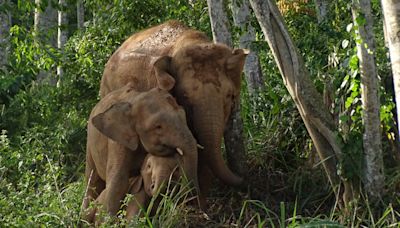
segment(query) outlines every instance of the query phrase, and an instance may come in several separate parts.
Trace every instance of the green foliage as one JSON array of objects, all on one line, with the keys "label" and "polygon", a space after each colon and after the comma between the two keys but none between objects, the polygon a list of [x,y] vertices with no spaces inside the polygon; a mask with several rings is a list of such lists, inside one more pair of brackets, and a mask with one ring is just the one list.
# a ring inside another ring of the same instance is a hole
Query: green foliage
[{"label": "green foliage", "polygon": [[[105,1],[85,1],[86,9],[93,9],[86,15],[93,15],[86,23],[86,30],[77,31],[69,38],[62,55],[53,47],[36,39],[32,31],[33,21],[25,18],[26,12],[32,12],[34,6],[18,1],[17,8],[11,12],[21,16],[14,20],[15,24],[10,31],[11,50],[5,70],[0,72],[0,102],[1,106],[0,121],[2,132],[0,139],[0,207],[0,223],[9,226],[76,226],[79,222],[80,203],[83,196],[84,187],[82,177],[85,161],[86,123],[88,115],[98,98],[99,83],[106,61],[124,39],[134,32],[168,19],[180,19],[192,26],[202,27],[206,31],[210,31],[205,3],[197,3],[193,8],[185,1],[170,1],[166,2],[148,1],[144,4],[139,1],[114,1],[114,6],[110,8]],[[58,87],[36,80],[39,73],[47,72],[51,80],[56,79],[55,70],[56,65],[61,65],[65,73]],[[154,223],[164,223],[155,219]],[[167,215],[166,220],[172,218]],[[174,210],[176,222],[177,215]]]},{"label": "green foliage", "polygon": [[128,193],[121,205],[121,209],[117,212],[118,223],[115,222],[115,219],[108,215],[104,210],[100,210],[99,216],[103,222],[100,227],[119,227],[123,226],[134,227],[188,227],[191,223],[191,221],[185,221],[188,215],[188,211],[186,205],[188,202],[194,199],[191,195],[193,188],[188,183],[186,179],[182,178],[177,182],[170,181],[163,186],[165,190],[164,193],[158,191],[150,201],[147,207],[141,208],[138,215],[134,216],[130,221],[126,217],[126,206],[134,200],[134,196]]},{"label": "green foliage", "polygon": [[[68,1],[69,24],[65,27],[71,33],[62,54],[33,32],[33,1],[12,0],[0,8],[0,12],[7,10],[13,15],[13,25],[10,31],[10,51],[7,64],[0,72],[0,225],[15,227],[35,226],[52,227],[75,227],[80,223],[79,212],[85,188],[83,174],[85,158],[86,122],[91,109],[97,101],[100,81],[104,67],[109,57],[125,39],[135,32],[170,19],[176,19],[205,32],[211,37],[211,32],[206,1],[196,1],[192,6],[185,0],[114,1],[84,0],[86,15],[85,29],[81,31],[75,29],[75,1]],[[105,226],[178,226],[206,224],[246,227],[317,227],[370,226],[382,227],[399,225],[398,198],[396,194],[400,179],[397,163],[392,161],[385,171],[388,177],[387,193],[383,201],[388,203],[374,212],[366,199],[356,203],[350,217],[336,207],[336,198],[326,189],[327,183],[320,171],[320,160],[314,164],[315,151],[295,105],[286,89],[257,22],[253,16],[252,23],[256,28],[257,37],[251,48],[259,53],[265,81],[265,90],[254,95],[248,94],[244,81],[241,99],[242,112],[248,144],[249,183],[250,187],[246,195],[239,194],[231,199],[222,198],[229,194],[224,190],[216,189],[223,203],[211,205],[209,210],[216,210],[210,219],[203,214],[196,215],[181,203],[189,198],[187,187],[174,188],[167,194],[163,195],[159,207],[155,207],[153,202],[142,218],[126,221],[123,212],[119,214],[121,224],[115,224],[112,220],[106,221]],[[348,1],[340,0],[331,3],[327,19],[318,25],[315,15],[288,11],[284,16],[290,32],[301,54],[319,92],[330,92],[333,101],[330,110],[339,126],[337,134],[343,154],[338,168],[341,176],[348,179],[359,179],[362,163],[362,131],[359,69],[355,46],[358,41],[354,29]],[[373,0],[372,4],[375,16],[376,52],[377,67],[381,82],[381,115],[383,135],[393,138],[395,124],[393,114],[394,108],[391,72],[383,37],[379,0]],[[65,73],[57,87],[47,83],[57,79],[54,68],[61,65]],[[46,72],[49,76],[48,81],[37,81],[38,75]],[[385,156],[391,158],[389,143],[384,144]],[[314,10],[313,1],[308,1],[305,6],[308,11]],[[228,213],[217,208],[239,206]],[[363,23],[363,18],[359,17],[356,22]],[[55,34],[50,32],[41,36],[50,36]],[[152,209],[156,216],[149,216]]]},{"label": "green foliage", "polygon": [[10,38],[11,45],[10,49],[13,50],[9,57],[9,61],[6,67],[5,71],[0,71],[0,104],[8,104],[10,99],[11,99],[22,89],[30,84],[40,71],[47,71],[54,67],[57,60],[57,51],[49,45],[45,45],[39,42],[35,42],[35,39],[32,33],[28,30],[21,26],[15,25],[10,29]]},{"label": "green foliage", "polygon": [[[70,184],[65,178],[66,168],[62,166],[56,153],[52,153],[51,147],[42,144],[46,141],[41,138],[34,138],[41,135],[38,133],[21,138],[20,146],[13,147],[4,130],[0,138],[0,214],[2,215],[0,219],[1,224],[14,227],[27,226],[58,226],[62,225],[67,226],[71,226],[79,221],[78,218],[80,206],[80,202],[76,200],[83,194],[83,181]],[[45,139],[49,138],[47,132],[41,134]]]}]

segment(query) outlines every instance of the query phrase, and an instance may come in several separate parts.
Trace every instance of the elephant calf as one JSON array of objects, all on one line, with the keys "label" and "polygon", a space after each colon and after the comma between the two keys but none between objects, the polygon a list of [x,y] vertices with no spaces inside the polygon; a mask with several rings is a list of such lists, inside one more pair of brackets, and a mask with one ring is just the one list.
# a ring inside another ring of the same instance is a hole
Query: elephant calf
[{"label": "elephant calf", "polygon": [[157,194],[158,191],[162,191],[161,187],[166,184],[167,184],[169,180],[174,181],[178,181],[181,175],[180,176],[179,164],[181,164],[181,159],[178,155],[170,156],[165,157],[155,156],[148,154],[145,159],[142,165],[141,170],[141,175],[137,177],[132,178],[129,180],[130,184],[129,193],[134,195],[135,199],[132,199],[127,206],[126,210],[127,214],[126,213],[127,219],[131,219],[131,218],[139,213],[140,208],[147,208],[150,198]]},{"label": "elephant calf", "polygon": [[93,222],[94,214],[87,210],[89,204],[101,194],[98,201],[110,215],[115,215],[119,209],[122,200],[128,191],[129,178],[139,174],[140,168],[147,153],[159,156],[166,156],[179,153],[182,158],[184,171],[189,180],[193,182],[194,186],[198,191],[197,170],[197,165],[198,154],[196,141],[187,126],[185,112],[168,92],[159,88],[155,88],[144,92],[138,92],[129,84],[108,94],[95,106],[89,118],[88,125],[86,168],[85,172],[88,188],[84,200],[83,207],[85,219],[89,222]]}]

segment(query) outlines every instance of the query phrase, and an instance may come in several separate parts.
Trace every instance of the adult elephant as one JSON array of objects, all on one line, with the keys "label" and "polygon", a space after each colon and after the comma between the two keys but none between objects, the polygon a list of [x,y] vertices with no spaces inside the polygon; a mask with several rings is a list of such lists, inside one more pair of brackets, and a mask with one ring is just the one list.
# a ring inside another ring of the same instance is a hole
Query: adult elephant
[{"label": "adult elephant", "polygon": [[[241,75],[247,51],[243,49],[232,49],[222,44],[213,44],[204,33],[189,28],[177,21],[169,21],[163,24],[147,29],[133,35],[124,42],[110,58],[105,67],[100,88],[100,95],[104,96],[110,92],[131,82],[137,90],[148,90],[157,86],[171,91],[179,103],[185,109],[189,126],[198,143],[204,147],[203,151],[199,151],[199,182],[202,193],[207,194],[211,179],[210,171],[224,183],[230,185],[238,185],[242,183],[242,178],[237,176],[225,165],[221,151],[221,146],[224,128],[231,112],[234,102],[238,102],[240,89]],[[175,85],[172,89],[167,86],[175,81]]]}]

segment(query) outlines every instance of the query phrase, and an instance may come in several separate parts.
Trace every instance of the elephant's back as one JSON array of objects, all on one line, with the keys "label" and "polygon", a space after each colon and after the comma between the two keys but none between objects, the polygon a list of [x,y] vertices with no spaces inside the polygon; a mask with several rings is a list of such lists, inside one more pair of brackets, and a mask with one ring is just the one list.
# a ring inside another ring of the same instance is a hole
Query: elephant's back
[{"label": "elephant's back", "polygon": [[147,29],[134,34],[125,41],[109,59],[105,67],[101,81],[100,88],[100,96],[103,97],[110,92],[124,85],[128,82],[134,82],[137,89],[146,90],[153,87],[157,82],[154,76],[154,70],[150,63],[149,59],[153,56],[159,56],[168,55],[172,47],[185,31],[191,30],[183,24],[177,21],[169,21],[160,25],[153,27]]},{"label": "elephant's back", "polygon": [[117,52],[134,51],[151,55],[157,56],[166,55],[182,34],[191,29],[177,21],[172,20],[154,27],[150,28],[134,34],[123,43],[117,51]]},{"label": "elephant's back", "polygon": [[194,43],[203,42],[209,42],[208,37],[203,33],[190,28],[177,21],[169,21],[162,24],[136,33],[126,40],[109,59],[105,67],[101,81],[100,88],[100,96],[103,97],[110,92],[119,88],[129,82],[134,83],[136,88],[141,91],[145,91],[155,87],[157,85],[157,81],[155,77],[151,59],[160,56],[171,56],[178,50]]}]

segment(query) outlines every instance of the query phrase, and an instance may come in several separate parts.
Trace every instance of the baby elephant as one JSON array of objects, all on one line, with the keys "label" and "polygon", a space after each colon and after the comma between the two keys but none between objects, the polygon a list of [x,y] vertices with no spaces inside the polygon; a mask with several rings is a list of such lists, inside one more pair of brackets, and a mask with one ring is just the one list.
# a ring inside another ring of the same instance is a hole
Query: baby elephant
[{"label": "baby elephant", "polygon": [[131,218],[139,213],[140,208],[143,208],[145,210],[148,205],[149,201],[158,191],[162,192],[164,190],[160,187],[167,185],[170,180],[175,182],[178,181],[181,175],[180,174],[179,164],[181,164],[181,159],[178,155],[170,156],[165,157],[155,156],[148,154],[145,159],[142,166],[141,171],[141,175],[137,177],[132,178],[129,180],[130,184],[129,193],[133,195],[134,199],[131,200],[127,206],[126,210],[127,214],[126,215],[127,219],[131,219]]},{"label": "baby elephant", "polygon": [[193,182],[198,191],[197,170],[197,143],[187,126],[184,110],[177,104],[175,100],[167,91],[157,88],[144,92],[135,91],[129,83],[120,89],[113,91],[103,98],[93,109],[88,122],[86,169],[85,173],[88,187],[83,205],[85,219],[89,222],[93,222],[94,218],[93,210],[86,210],[91,202],[102,193],[102,197],[97,200],[110,215],[115,215],[119,209],[122,200],[128,191],[130,177],[139,175],[140,168],[145,157],[148,152],[157,156],[165,156],[179,153],[182,157],[184,171],[189,180]]}]

